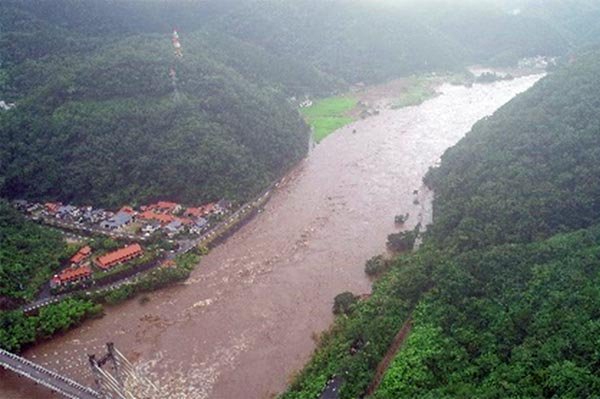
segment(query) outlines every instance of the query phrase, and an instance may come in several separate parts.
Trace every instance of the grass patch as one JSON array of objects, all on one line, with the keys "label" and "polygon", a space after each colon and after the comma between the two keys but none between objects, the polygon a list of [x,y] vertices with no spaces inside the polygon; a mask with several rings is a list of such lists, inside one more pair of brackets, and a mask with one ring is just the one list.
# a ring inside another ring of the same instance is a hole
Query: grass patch
[{"label": "grass patch", "polygon": [[313,130],[314,138],[318,143],[334,131],[354,121],[354,118],[347,114],[357,105],[357,101],[354,97],[338,96],[315,101],[312,106],[302,109],[301,112],[305,117],[307,122]]},{"label": "grass patch", "polygon": [[410,106],[415,106],[420,105],[425,101],[431,98],[435,97],[436,93],[430,80],[426,78],[415,77],[410,79],[407,89],[401,95],[392,105],[391,109],[398,109]]}]

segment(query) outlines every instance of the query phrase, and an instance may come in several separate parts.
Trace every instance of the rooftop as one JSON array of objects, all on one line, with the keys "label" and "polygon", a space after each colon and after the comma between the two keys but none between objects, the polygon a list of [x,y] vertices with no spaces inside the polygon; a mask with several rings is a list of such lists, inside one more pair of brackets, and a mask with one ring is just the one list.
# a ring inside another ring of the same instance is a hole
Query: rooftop
[{"label": "rooftop", "polygon": [[93,273],[89,266],[82,266],[75,268],[69,268],[64,270],[58,274],[54,276],[53,280],[60,282],[70,281],[76,279],[89,276]]},{"label": "rooftop", "polygon": [[89,246],[84,246],[74,255],[70,258],[70,262],[76,264],[81,262],[91,254],[92,250]]},{"label": "rooftop", "polygon": [[105,269],[116,263],[121,261],[121,260],[139,255],[143,253],[143,249],[138,243],[129,245],[117,250],[104,255],[97,258],[97,263],[99,267]]}]

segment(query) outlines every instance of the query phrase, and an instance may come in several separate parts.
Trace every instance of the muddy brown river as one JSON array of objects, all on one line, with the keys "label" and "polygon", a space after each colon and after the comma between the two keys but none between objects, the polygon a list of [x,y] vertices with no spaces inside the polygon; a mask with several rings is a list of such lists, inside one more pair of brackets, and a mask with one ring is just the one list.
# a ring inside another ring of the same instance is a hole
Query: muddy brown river
[{"label": "muddy brown river", "polygon": [[[187,282],[149,295],[150,301],[143,304],[137,299],[108,309],[104,318],[87,322],[81,327],[25,352],[27,358],[92,386],[86,354],[100,351],[106,341],[114,341],[119,349],[162,388],[164,398],[223,399],[272,397],[284,389],[291,375],[305,364],[314,348],[313,336],[329,327],[332,320],[331,306],[335,295],[347,290],[357,293],[369,293],[370,284],[363,272],[366,259],[385,251],[386,235],[399,230],[394,224],[394,215],[410,213],[406,228],[431,221],[431,195],[422,186],[422,179],[428,168],[436,163],[444,150],[456,143],[476,122],[534,84],[542,75],[532,75],[513,80],[471,87],[443,85],[438,88],[440,95],[419,106],[395,110],[383,110],[379,115],[358,121],[338,131],[320,143],[276,191],[264,210],[232,237],[205,257]],[[56,397],[29,382],[0,370],[0,398],[22,399]]]}]

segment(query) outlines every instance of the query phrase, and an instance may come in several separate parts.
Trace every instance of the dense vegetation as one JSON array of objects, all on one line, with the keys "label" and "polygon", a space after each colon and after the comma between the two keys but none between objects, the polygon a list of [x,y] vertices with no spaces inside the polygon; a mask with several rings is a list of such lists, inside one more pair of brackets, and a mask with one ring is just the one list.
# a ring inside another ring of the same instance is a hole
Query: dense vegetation
[{"label": "dense vegetation", "polygon": [[600,375],[598,368],[597,338],[600,329],[600,226],[579,232],[556,236],[548,240],[532,244],[505,245],[463,253],[432,272],[434,288],[421,302],[414,314],[414,330],[392,365],[375,397],[383,398],[458,397],[495,398],[508,397],[543,397],[580,398],[596,396],[600,390]]},{"label": "dense vegetation", "polygon": [[[168,36],[147,35],[130,37],[101,47],[85,57],[71,56],[66,61],[54,59],[14,66],[13,83],[24,96],[20,96],[17,109],[0,114],[0,194],[4,196],[69,201],[82,204],[89,202],[115,206],[132,201],[137,202],[166,198],[192,203],[220,198],[245,199],[261,189],[304,155],[308,147],[308,130],[299,116],[280,95],[249,82],[233,70],[198,51],[193,50],[195,43],[203,40],[203,36],[187,36],[188,53],[180,60],[174,56]],[[177,73],[176,89],[169,75],[172,67]],[[29,79],[40,70],[37,82]]]},{"label": "dense vegetation", "polygon": [[[173,2],[59,0],[48,2],[5,0],[0,15],[0,99],[17,103],[15,110],[0,113],[0,196],[114,205],[168,198],[192,203],[224,197],[242,200],[252,196],[307,152],[307,129],[288,98],[331,94],[356,82],[373,82],[426,71],[457,70],[469,63],[489,61],[500,53],[506,63],[524,56],[564,54],[581,35],[567,27],[560,31],[552,28],[554,14],[514,15],[493,5],[457,4],[442,2],[387,6],[347,0],[276,1],[272,0]],[[174,56],[169,34],[174,25],[180,29],[184,56],[180,59]],[[170,75],[172,68],[176,74],[176,84]]]},{"label": "dense vegetation", "polygon": [[511,102],[496,113],[493,118],[479,122],[459,144],[444,154],[441,167],[431,172],[426,180],[436,191],[434,206],[436,221],[430,230],[433,239],[439,246],[466,249],[510,242],[525,242],[548,237],[556,233],[586,227],[600,219],[600,181],[597,177],[600,173],[600,148],[597,144],[600,127],[600,116],[597,112],[600,101],[598,90],[600,86],[600,56],[582,56],[579,62],[557,72]]},{"label": "dense vegetation", "polygon": [[40,285],[51,277],[52,273],[59,268],[61,259],[68,255],[62,237],[59,233],[39,226],[26,220],[17,211],[13,209],[4,201],[0,199],[0,310],[12,307],[27,300],[33,299]]},{"label": "dense vegetation", "polygon": [[[284,398],[310,398],[319,393],[318,384],[338,374],[344,378],[340,398],[353,398],[364,394],[390,341],[412,312],[413,330],[386,373],[374,398],[501,397],[595,397],[600,389],[596,335],[599,331],[600,229],[598,170],[600,155],[597,138],[600,132],[597,110],[600,103],[600,51],[578,56],[577,62],[560,69],[474,127],[463,140],[443,156],[441,166],[428,174],[427,183],[435,188],[434,221],[420,250],[393,261],[391,270],[375,284],[373,298],[354,307],[348,318],[340,318],[309,364],[292,385]],[[411,300],[402,311],[386,314],[382,308],[393,308],[410,293]],[[352,346],[351,333],[365,341],[364,348],[349,356]],[[399,276],[416,279],[407,285]],[[378,330],[377,340],[371,338],[371,330]]]},{"label": "dense vegetation", "polygon": [[41,309],[37,315],[29,316],[25,315],[22,311],[12,311],[0,312],[0,348],[14,352],[19,352],[24,346],[33,344],[42,339],[46,339],[57,333],[64,332],[87,317],[96,316],[102,312],[102,307],[86,300],[68,299],[55,304],[49,305]]}]

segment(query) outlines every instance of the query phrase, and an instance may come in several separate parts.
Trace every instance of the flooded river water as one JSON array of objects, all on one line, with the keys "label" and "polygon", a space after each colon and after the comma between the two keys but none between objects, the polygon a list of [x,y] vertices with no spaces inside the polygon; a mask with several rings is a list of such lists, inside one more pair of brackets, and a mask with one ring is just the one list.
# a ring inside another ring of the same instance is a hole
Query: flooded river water
[{"label": "flooded river water", "polygon": [[[394,225],[394,215],[410,213],[406,228],[431,221],[431,195],[422,186],[422,177],[447,148],[456,143],[476,121],[490,114],[517,94],[531,87],[541,75],[470,87],[443,85],[438,89],[441,94],[419,106],[386,111],[341,129],[318,145],[307,158],[280,186],[263,211],[226,242],[207,255],[185,284],[150,294],[150,301],[143,304],[136,300],[108,309],[104,318],[87,322],[82,327],[25,352],[25,357],[92,386],[86,354],[100,351],[106,341],[114,341],[119,349],[161,386],[165,398],[224,399],[269,397],[283,390],[292,374],[305,364],[314,348],[313,335],[326,329],[332,321],[331,307],[335,295],[347,290],[357,293],[369,293],[370,285],[364,274],[364,263],[370,257],[385,251],[386,235],[399,230]],[[51,397],[48,392],[0,370],[0,398],[22,399]]]}]

